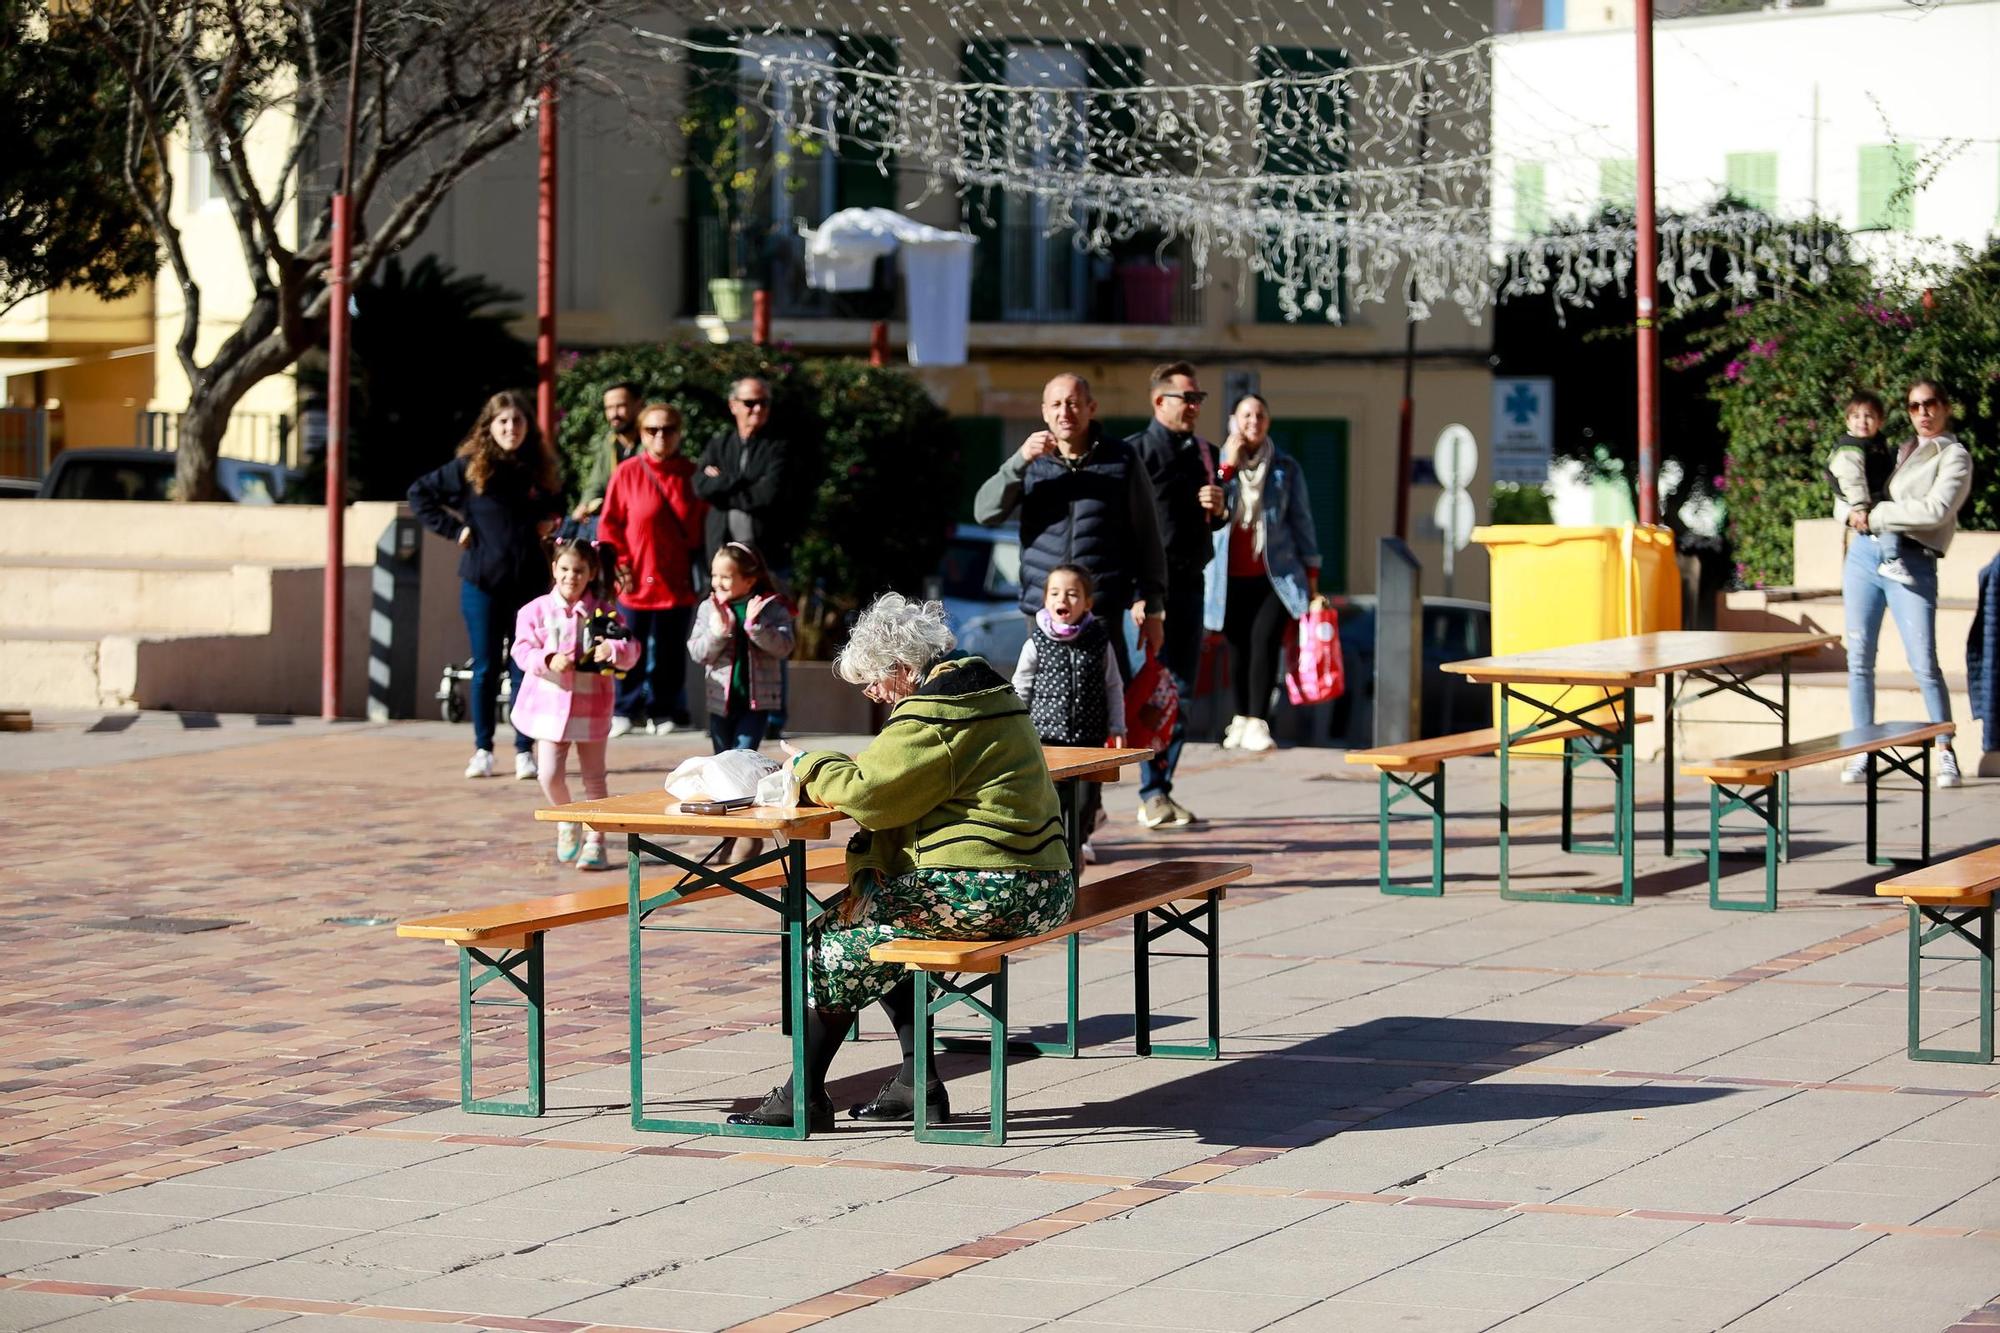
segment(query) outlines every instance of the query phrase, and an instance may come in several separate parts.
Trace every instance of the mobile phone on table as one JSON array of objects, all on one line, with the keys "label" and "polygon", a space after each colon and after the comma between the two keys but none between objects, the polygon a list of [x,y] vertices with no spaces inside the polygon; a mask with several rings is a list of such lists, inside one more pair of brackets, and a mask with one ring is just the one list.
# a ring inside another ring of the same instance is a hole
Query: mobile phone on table
[{"label": "mobile phone on table", "polygon": [[719,801],[684,801],[679,804],[680,813],[698,815],[717,815],[748,808],[753,805],[754,799],[751,795]]}]

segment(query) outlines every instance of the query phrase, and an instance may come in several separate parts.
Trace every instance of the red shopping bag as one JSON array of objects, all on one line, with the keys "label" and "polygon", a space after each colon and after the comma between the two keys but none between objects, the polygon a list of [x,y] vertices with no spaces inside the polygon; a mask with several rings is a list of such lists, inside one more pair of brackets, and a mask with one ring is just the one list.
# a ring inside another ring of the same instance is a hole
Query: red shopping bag
[{"label": "red shopping bag", "polygon": [[1344,668],[1336,612],[1328,606],[1308,610],[1287,632],[1287,669],[1285,681],[1290,702],[1297,707],[1337,700],[1344,691]]},{"label": "red shopping bag", "polygon": [[1148,653],[1126,690],[1126,743],[1128,747],[1152,749],[1157,754],[1169,744],[1180,702],[1178,690],[1173,677],[1153,654]]}]

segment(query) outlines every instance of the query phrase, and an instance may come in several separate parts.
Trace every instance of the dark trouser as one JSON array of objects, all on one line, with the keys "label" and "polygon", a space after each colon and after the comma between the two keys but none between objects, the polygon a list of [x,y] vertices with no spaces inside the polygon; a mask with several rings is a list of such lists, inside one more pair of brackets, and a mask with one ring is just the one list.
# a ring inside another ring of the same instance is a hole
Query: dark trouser
[{"label": "dark trouser", "polygon": [[672,720],[679,724],[688,719],[685,685],[687,670],[687,644],[695,607],[685,607],[650,610],[635,609],[621,604],[620,611],[641,649],[640,661],[619,684],[615,706],[617,713],[635,723]]},{"label": "dark trouser", "polygon": [[1165,641],[1161,659],[1176,682],[1181,698],[1167,748],[1158,757],[1145,761],[1141,767],[1141,798],[1172,794],[1173,778],[1184,745],[1194,683],[1198,679],[1200,655],[1204,634],[1204,570],[1197,568],[1170,570],[1165,610]]},{"label": "dark trouser", "polygon": [[1285,629],[1290,619],[1266,574],[1228,578],[1224,634],[1232,649],[1232,680],[1234,713],[1269,721],[1272,695],[1277,679]]},{"label": "dark trouser", "polygon": [[[519,593],[488,593],[469,581],[461,581],[461,608],[468,634],[472,664],[470,709],[476,750],[493,750],[496,727],[495,717],[499,687],[500,671],[504,668],[512,683],[513,697],[518,698],[523,674],[507,649],[521,606],[533,598]],[[533,740],[515,731],[516,752],[527,753],[533,749]]]},{"label": "dark trouser", "polygon": [[724,716],[710,714],[708,719],[709,733],[715,753],[733,749],[756,750],[765,738],[769,725],[771,714],[765,711],[733,710]]}]

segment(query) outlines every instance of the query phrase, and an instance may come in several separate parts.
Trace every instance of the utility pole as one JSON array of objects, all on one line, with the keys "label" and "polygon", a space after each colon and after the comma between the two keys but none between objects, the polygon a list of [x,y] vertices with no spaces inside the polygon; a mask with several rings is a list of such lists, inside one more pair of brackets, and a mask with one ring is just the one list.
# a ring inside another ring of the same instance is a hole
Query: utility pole
[{"label": "utility pole", "polygon": [[[1413,459],[1414,373],[1417,327],[1407,307],[1414,299],[1414,277],[1406,277],[1406,327],[1402,392],[1399,406],[1396,475],[1395,537],[1406,544],[1409,539],[1409,512]],[[1419,122],[1419,166],[1427,164],[1429,151],[1428,116],[1430,97],[1430,78],[1425,74],[1420,95]],[[1420,174],[1418,188],[1420,198],[1424,183]]]},{"label": "utility pole", "polygon": [[555,425],[557,182],[557,99],[553,83],[544,84],[539,96],[538,136],[537,321],[536,365],[537,383],[537,421],[543,437],[553,447]]},{"label": "utility pole", "polygon": [[352,186],[356,120],[358,112],[358,79],[366,0],[354,0],[340,186],[331,199],[331,238],[325,503],[327,514],[327,548],[323,584],[321,717],[331,721],[339,716],[343,645],[344,517],[349,394],[351,224],[348,193]]},{"label": "utility pole", "polygon": [[1638,414],[1637,433],[1637,515],[1640,525],[1653,525],[1659,521],[1657,488],[1659,442],[1657,291],[1658,260],[1657,243],[1653,44],[1653,0],[1635,0],[1637,111],[1636,210],[1636,341]]}]

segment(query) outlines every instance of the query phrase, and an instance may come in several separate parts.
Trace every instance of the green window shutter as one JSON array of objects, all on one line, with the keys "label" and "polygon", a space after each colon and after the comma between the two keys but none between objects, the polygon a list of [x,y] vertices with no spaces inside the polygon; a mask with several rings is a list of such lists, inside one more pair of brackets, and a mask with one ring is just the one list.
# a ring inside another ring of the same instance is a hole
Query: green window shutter
[{"label": "green window shutter", "polygon": [[[979,240],[973,263],[973,279],[970,297],[970,318],[975,321],[995,321],[1001,318],[1001,280],[1005,193],[987,187],[968,188],[963,201],[965,226]],[[961,50],[961,81],[968,84],[1005,85],[1008,43],[992,40],[967,42]],[[967,156],[974,156],[970,146],[989,136],[998,137],[1005,104],[997,94],[977,93],[967,95],[962,130],[968,144]]]},{"label": "green window shutter", "polygon": [[[1282,105],[1282,97],[1267,89],[1260,104],[1260,134],[1268,170],[1280,174],[1340,171],[1347,165],[1347,154],[1339,148],[1287,130],[1277,123]],[[1316,75],[1339,71],[1349,66],[1346,53],[1336,48],[1258,47],[1255,53],[1256,71],[1261,80],[1287,75]],[[1281,286],[1260,272],[1256,281],[1255,316],[1257,323],[1287,323],[1280,294]],[[1319,122],[1346,125],[1347,115],[1340,96],[1330,93],[1319,96],[1314,112]],[[1344,274],[1338,291],[1319,295],[1345,309]],[[1338,209],[1346,200],[1326,201]]]},{"label": "green window shutter", "polygon": [[952,418],[951,425],[958,447],[960,492],[955,513],[961,521],[970,522],[977,490],[1000,466],[1006,455],[1002,419],[995,416],[965,416]]},{"label": "green window shutter", "polygon": [[1544,234],[1548,226],[1545,165],[1538,162],[1523,162],[1516,165],[1513,180],[1514,202],[1514,230],[1517,238],[1525,240]]},{"label": "green window shutter", "polygon": [[[848,111],[838,126],[841,140],[836,171],[836,208],[867,207],[897,208],[894,154],[879,154],[872,148],[849,148],[846,141],[850,133],[871,142],[882,142],[889,127],[858,120]],[[859,83],[853,71],[875,74],[894,74],[899,67],[895,40],[879,36],[843,35],[837,39],[837,53],[844,86],[851,89]]]},{"label": "green window shutter", "polygon": [[1858,151],[1858,183],[1857,230],[1880,230],[1909,231],[1913,223],[1913,196],[1905,187],[1914,167],[1912,153],[1901,144],[1863,145]]},{"label": "green window shutter", "polygon": [[1637,182],[1635,160],[1627,158],[1602,160],[1599,164],[1599,180],[1598,195],[1602,205],[1629,211],[1636,210]]},{"label": "green window shutter", "polygon": [[1270,439],[1297,460],[1303,472],[1322,562],[1320,586],[1324,592],[1347,591],[1348,481],[1349,422],[1343,418],[1273,420]]},{"label": "green window shutter", "polygon": [[1729,194],[1754,208],[1767,212],[1775,212],[1778,191],[1777,182],[1778,159],[1776,152],[1733,152],[1726,155],[1726,184]]},{"label": "green window shutter", "polygon": [[[686,107],[694,126],[686,144],[687,222],[683,273],[690,279],[683,303],[690,312],[708,311],[707,280],[728,275],[726,222],[719,211],[701,164],[709,161],[717,145],[716,122],[738,104],[739,58],[732,53],[698,49],[691,51],[685,67],[688,84]],[[700,47],[722,47],[733,43],[732,34],[719,30],[695,29],[688,38]]]}]

